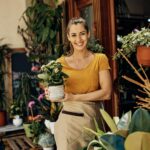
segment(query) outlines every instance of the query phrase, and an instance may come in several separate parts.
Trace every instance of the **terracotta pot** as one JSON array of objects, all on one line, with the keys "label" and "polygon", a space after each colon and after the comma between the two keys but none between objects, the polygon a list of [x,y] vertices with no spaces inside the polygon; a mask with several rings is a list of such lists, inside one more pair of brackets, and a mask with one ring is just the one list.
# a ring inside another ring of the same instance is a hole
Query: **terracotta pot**
[{"label": "terracotta pot", "polygon": [[138,64],[140,64],[144,66],[150,66],[150,47],[143,46],[139,46],[137,49],[137,58]]},{"label": "terracotta pot", "polygon": [[0,111],[0,126],[2,126],[6,125],[6,111]]}]

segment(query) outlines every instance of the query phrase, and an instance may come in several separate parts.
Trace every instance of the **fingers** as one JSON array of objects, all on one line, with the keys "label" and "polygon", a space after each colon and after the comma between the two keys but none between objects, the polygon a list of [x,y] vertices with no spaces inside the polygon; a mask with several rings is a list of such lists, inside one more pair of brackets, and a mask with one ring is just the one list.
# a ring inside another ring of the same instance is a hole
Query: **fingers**
[{"label": "fingers", "polygon": [[49,93],[48,88],[44,88],[44,90],[45,96],[47,100],[51,100],[49,98]]}]

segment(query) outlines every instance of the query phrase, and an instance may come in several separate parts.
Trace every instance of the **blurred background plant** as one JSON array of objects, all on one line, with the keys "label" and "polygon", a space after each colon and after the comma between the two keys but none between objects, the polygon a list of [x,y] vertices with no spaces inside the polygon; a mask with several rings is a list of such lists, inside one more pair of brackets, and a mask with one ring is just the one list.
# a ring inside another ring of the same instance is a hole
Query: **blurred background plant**
[{"label": "blurred background plant", "polygon": [[14,116],[19,115],[17,116],[21,116],[19,117],[23,116],[23,114],[22,110],[19,106],[15,100],[14,101],[11,105],[9,111],[10,118],[14,118]]},{"label": "blurred background plant", "polygon": [[44,2],[44,0],[32,0],[31,5],[26,9],[21,18],[24,22],[27,28],[21,27],[19,24],[18,28],[18,32],[22,37],[24,41],[25,45],[25,49],[29,58],[31,62],[35,62],[40,63],[40,65],[47,63],[49,59],[56,59],[58,51],[57,53],[55,52],[57,45],[58,38],[58,34],[61,30],[62,9],[62,5],[57,5],[57,0],[54,0],[52,6]]},{"label": "blurred background plant", "polygon": [[6,92],[5,90],[4,77],[6,73],[7,75],[6,68],[7,70],[6,65],[6,60],[5,62],[6,57],[9,57],[9,55],[12,51],[12,50],[9,46],[9,44],[4,44],[2,43],[3,39],[2,37],[0,40],[0,110],[6,110]]}]

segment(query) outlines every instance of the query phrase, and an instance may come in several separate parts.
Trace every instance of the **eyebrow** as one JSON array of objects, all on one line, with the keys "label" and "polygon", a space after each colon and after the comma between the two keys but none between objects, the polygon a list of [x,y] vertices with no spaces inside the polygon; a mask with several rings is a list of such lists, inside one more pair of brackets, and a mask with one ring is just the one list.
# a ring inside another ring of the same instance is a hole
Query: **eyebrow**
[{"label": "eyebrow", "polygon": [[[86,33],[86,31],[82,31],[79,33]],[[75,33],[69,33],[72,35],[73,34],[77,34]]]}]

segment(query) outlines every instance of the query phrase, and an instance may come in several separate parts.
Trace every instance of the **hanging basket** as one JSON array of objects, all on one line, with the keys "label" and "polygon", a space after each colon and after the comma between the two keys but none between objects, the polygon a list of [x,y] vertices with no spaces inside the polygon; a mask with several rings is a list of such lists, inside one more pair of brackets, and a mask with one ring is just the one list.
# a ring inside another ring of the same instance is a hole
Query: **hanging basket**
[{"label": "hanging basket", "polygon": [[137,49],[137,60],[139,65],[148,66],[150,66],[150,47],[142,46],[138,46]]}]

